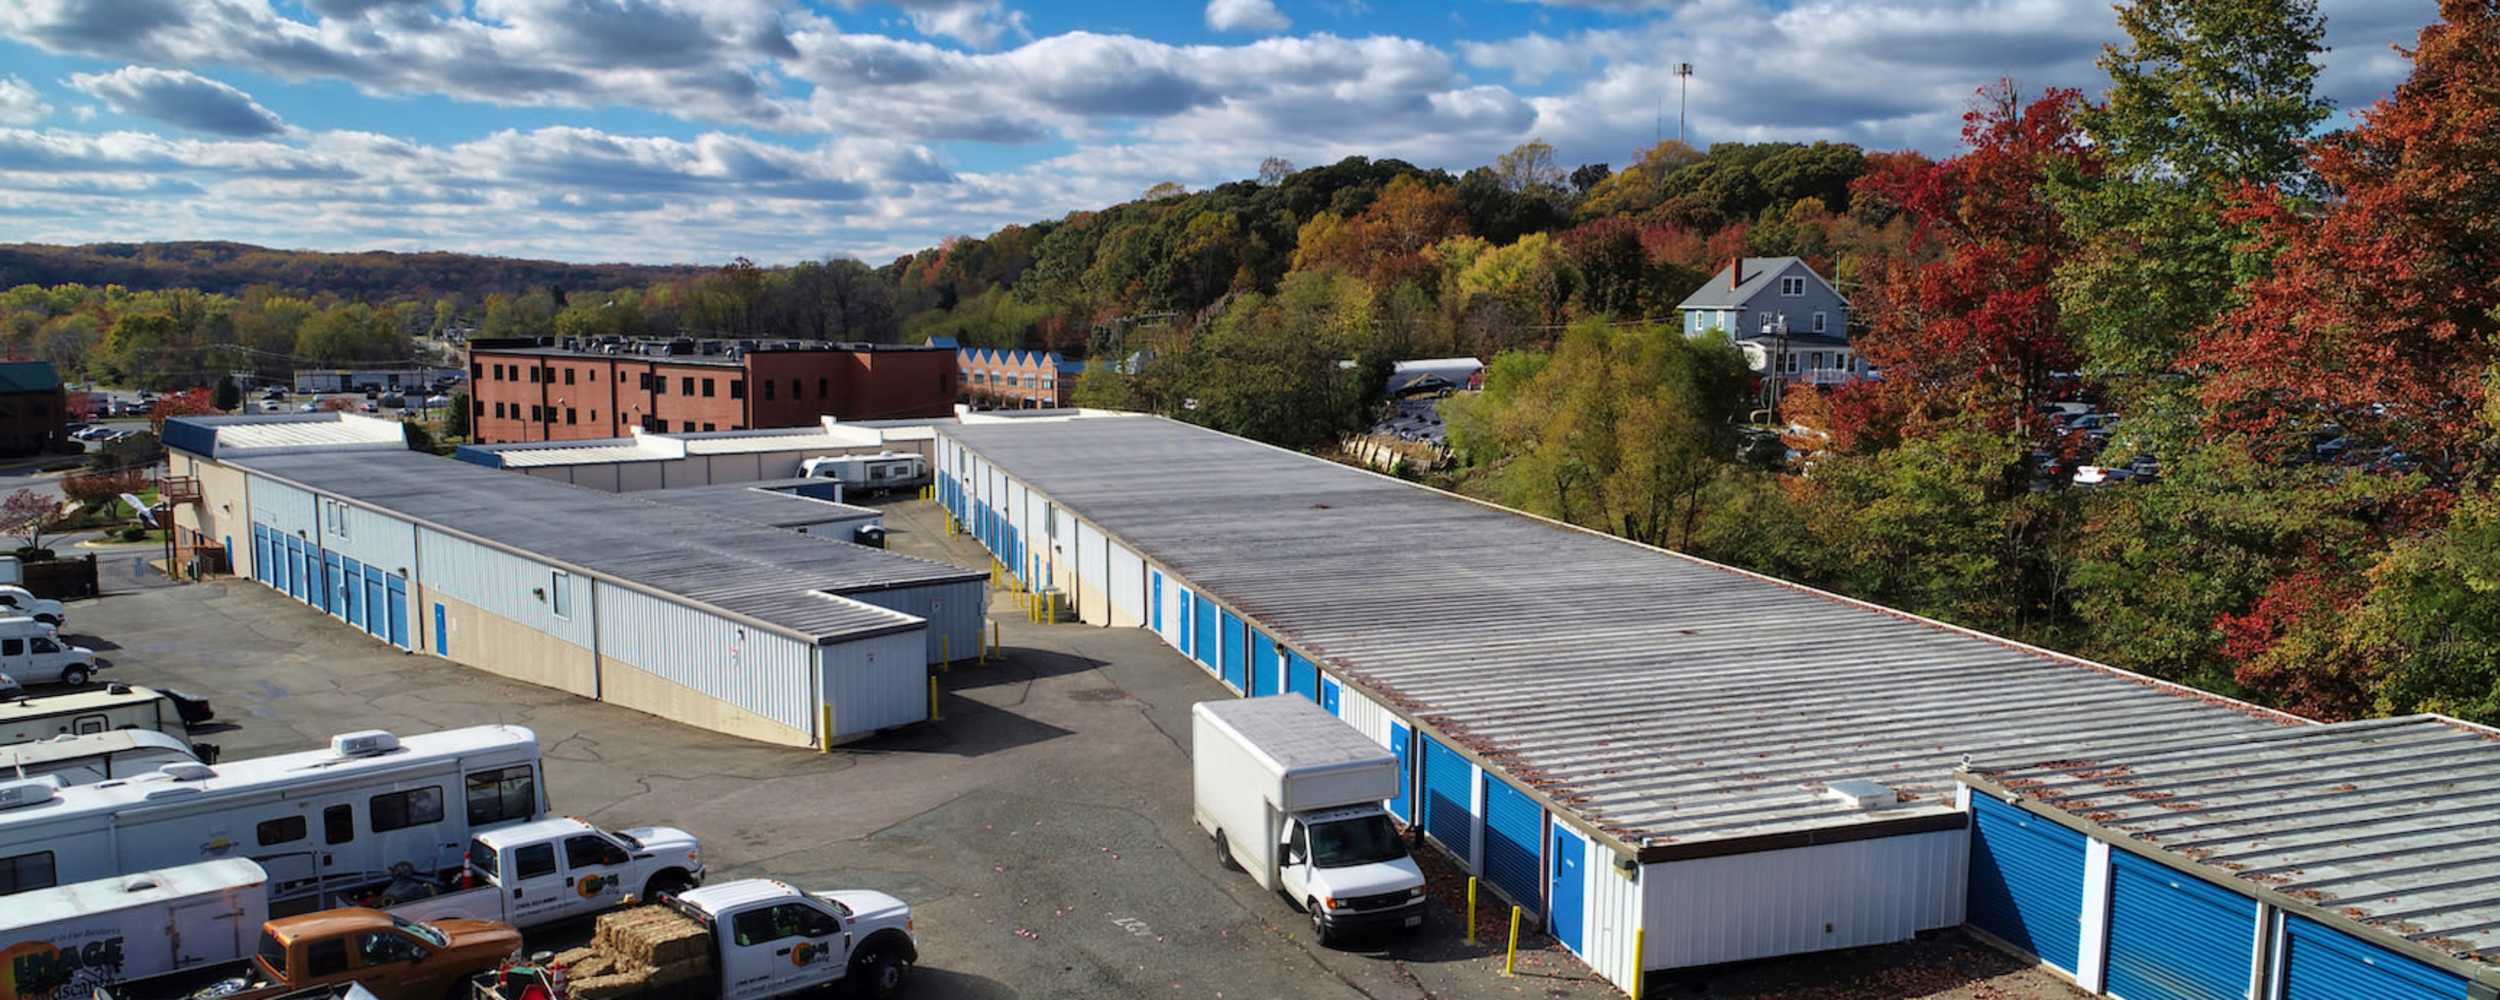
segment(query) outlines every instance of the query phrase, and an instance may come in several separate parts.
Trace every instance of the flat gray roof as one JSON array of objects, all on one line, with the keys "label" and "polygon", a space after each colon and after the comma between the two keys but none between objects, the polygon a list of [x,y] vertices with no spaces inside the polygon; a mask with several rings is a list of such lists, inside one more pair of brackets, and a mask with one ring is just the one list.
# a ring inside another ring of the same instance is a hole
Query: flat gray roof
[{"label": "flat gray roof", "polygon": [[[1229,606],[1543,798],[1656,861],[1961,825],[1952,776],[1963,756],[2044,758],[2163,737],[2263,733],[2299,720],[2217,697],[1162,418],[1140,417],[1040,425],[966,424],[938,430]],[[1869,811],[1827,796],[1829,781],[1871,779],[1897,789],[1902,802]]]},{"label": "flat gray roof", "polygon": [[2116,844],[2137,849],[2256,895],[2263,891],[2330,922],[2356,923],[2394,935],[2437,954],[2500,964],[2500,732],[2435,716],[2417,716],[2280,729],[2221,738],[2186,738],[2010,766],[1975,765],[1967,779],[1973,786],[2022,799],[2026,808],[2056,817]]},{"label": "flat gray roof", "polygon": [[678,507],[409,451],[269,453],[231,463],[255,473],[356,502],[443,530],[744,617],[818,644],[910,627],[895,612],[821,597],[947,582],[987,579],[984,573],[831,539],[715,517]]},{"label": "flat gray roof", "polygon": [[633,492],[629,496],[707,516],[729,518],[775,528],[794,529],[881,516],[878,510],[805,496],[792,490],[802,487],[833,488],[833,481],[821,478],[785,479]]}]

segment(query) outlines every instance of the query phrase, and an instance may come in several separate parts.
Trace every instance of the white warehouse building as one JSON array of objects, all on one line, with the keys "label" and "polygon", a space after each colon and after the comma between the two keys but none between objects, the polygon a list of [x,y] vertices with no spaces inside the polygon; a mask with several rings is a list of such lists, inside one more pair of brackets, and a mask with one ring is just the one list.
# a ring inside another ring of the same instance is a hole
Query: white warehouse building
[{"label": "white warehouse building", "polygon": [[928,719],[928,680],[934,659],[977,654],[985,626],[986,575],[773,525],[705,503],[660,502],[505,473],[408,450],[396,423],[347,413],[169,419],[164,437],[172,477],[197,483],[175,510],[178,526],[226,546],[238,576],[259,581],[390,645],[710,729],[775,744],[825,747]]},{"label": "white warehouse building", "polygon": [[1165,419],[1137,417],[1034,426],[964,424],[938,427],[939,501],[1022,582],[1063,593],[1085,623],[1148,628],[1243,695],[1298,694],[1315,700],[1400,756],[1409,782],[1389,807],[1617,985],[1666,970],[1897,941],[1965,923],[1972,822],[1955,777],[1966,754],[1999,761],[2081,755],[2147,737],[2228,741],[2308,725],[2302,719]]}]

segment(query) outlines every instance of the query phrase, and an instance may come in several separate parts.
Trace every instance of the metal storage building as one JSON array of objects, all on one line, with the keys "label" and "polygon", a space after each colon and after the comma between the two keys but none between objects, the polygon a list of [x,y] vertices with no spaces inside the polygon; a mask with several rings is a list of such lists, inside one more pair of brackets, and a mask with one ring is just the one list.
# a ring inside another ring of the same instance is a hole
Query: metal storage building
[{"label": "metal storage building", "polygon": [[853,528],[882,525],[882,511],[843,503],[835,499],[840,484],[823,478],[795,478],[646,491],[633,495],[633,499],[679,508],[690,512],[850,541]]},{"label": "metal storage building", "polygon": [[238,535],[236,572],[272,586],[395,646],[740,736],[782,744],[823,746],[926,718],[930,649],[977,649],[986,599],[985,574],[672,505],[491,471],[372,440],[369,425],[318,413],[304,416],[176,418],[165,435],[177,472],[200,479],[203,511],[215,511]]},{"label": "metal storage building", "polygon": [[1065,593],[1086,623],[1148,627],[1237,691],[1310,696],[1401,756],[1412,781],[1391,807],[1504,895],[1545,918],[1557,938],[1616,984],[1645,972],[1885,942],[1963,923],[1970,835],[1953,774],[1966,753],[1993,759],[2058,757],[2165,736],[2237,739],[2303,724],[2300,720],[2086,662],[1160,418],[1135,417],[1032,426],[963,424],[938,428],[939,500],[1023,582]]},{"label": "metal storage building", "polygon": [[1079,410],[976,412],[959,407],[957,417],[844,421],[824,416],[817,425],[706,432],[655,432],[637,429],[631,437],[562,441],[471,445],[459,447],[454,457],[473,464],[615,492],[628,492],[774,480],[797,476],[801,463],[811,457],[906,452],[933,459],[933,426],[962,422],[1057,421],[1104,415],[1105,411]]},{"label": "metal storage building", "polygon": [[2084,990],[2137,1000],[2257,997],[2263,1000],[2487,1000],[2500,994],[2500,732],[2438,716],[2421,715],[2206,738],[2154,739],[2119,750],[2007,766],[1979,765],[1960,776],[1974,825],[1970,924],[2071,976]]}]

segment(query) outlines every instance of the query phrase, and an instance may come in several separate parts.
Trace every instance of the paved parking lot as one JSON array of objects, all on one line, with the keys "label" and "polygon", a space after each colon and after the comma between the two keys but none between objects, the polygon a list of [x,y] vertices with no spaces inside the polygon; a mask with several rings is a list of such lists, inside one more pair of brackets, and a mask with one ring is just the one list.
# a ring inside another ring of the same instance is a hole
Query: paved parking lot
[{"label": "paved parking lot", "polygon": [[[1189,820],[1188,706],[1227,693],[1145,631],[1028,624],[1012,603],[998,607],[1005,656],[945,674],[941,721],[826,754],[766,747],[387,648],[252,583],[229,581],[110,595],[74,609],[72,633],[115,662],[106,679],[171,686],[212,697],[221,723],[204,737],[233,758],[312,748],[338,732],[375,727],[409,733],[499,720],[532,726],[542,741],[555,810],[612,825],[673,824],[699,834],[715,877],[774,876],[809,888],[876,887],[912,903],[924,951],[916,997],[1593,997],[1619,994],[1537,936],[1516,978],[1501,977],[1498,947],[1462,945],[1457,917],[1437,911],[1423,933],[1374,952],[1317,949],[1297,912],[1241,875],[1218,869],[1212,847]],[[1656,995],[1916,997],[2043,997],[2071,995],[2045,976],[1949,934],[1936,941],[1722,971]],[[980,565],[968,542],[943,536],[934,507],[910,503],[888,511],[898,549]],[[532,943],[560,947],[574,928]]]}]

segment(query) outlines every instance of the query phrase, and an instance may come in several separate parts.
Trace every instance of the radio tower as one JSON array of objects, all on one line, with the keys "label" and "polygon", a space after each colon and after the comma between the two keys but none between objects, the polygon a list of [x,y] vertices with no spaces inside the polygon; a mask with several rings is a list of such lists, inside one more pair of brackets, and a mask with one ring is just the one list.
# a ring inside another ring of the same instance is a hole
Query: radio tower
[{"label": "radio tower", "polygon": [[1693,73],[1693,66],[1689,63],[1678,63],[1674,71],[1679,80],[1679,142],[1689,145],[1686,135],[1686,108],[1688,104],[1689,88],[1689,80]]}]

